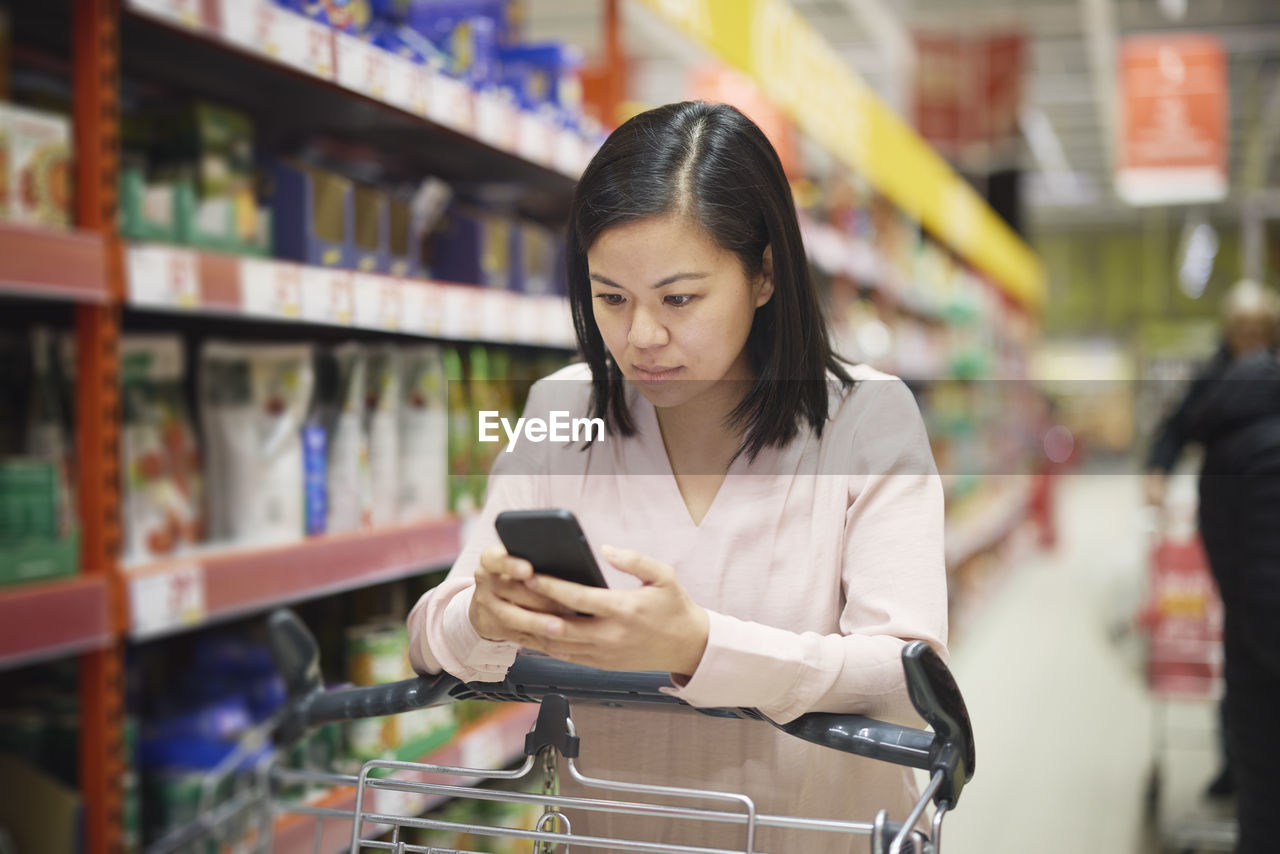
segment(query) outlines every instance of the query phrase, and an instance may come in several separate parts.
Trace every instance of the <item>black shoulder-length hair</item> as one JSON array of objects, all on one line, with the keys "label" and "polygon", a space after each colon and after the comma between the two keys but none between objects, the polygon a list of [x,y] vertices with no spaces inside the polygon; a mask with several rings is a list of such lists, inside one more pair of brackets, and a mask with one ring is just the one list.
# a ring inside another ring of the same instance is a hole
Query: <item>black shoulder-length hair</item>
[{"label": "black shoulder-length hair", "polygon": [[730,417],[731,423],[745,434],[740,450],[753,459],[763,448],[789,444],[804,421],[820,434],[828,416],[827,371],[847,385],[853,382],[831,348],[826,324],[806,259],[791,191],[778,154],[758,126],[731,105],[686,101],[649,110],[630,119],[610,135],[584,171],[573,196],[567,240],[567,265],[569,294],[577,340],[593,376],[592,416],[602,418],[611,432],[631,436],[636,430],[625,397],[623,376],[607,351],[593,315],[587,251],[606,230],[644,218],[676,214],[698,223],[718,246],[737,255],[749,279],[760,275],[766,248],[772,247],[772,298],[756,310],[746,349],[756,381]]}]

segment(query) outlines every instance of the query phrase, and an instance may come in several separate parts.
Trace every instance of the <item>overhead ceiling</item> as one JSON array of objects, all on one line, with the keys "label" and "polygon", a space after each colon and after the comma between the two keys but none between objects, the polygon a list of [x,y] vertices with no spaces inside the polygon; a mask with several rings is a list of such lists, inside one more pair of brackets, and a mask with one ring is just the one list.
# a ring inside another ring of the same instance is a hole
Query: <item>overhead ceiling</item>
[{"label": "overhead ceiling", "polygon": [[[1227,200],[1206,210],[1210,216],[1234,218],[1253,189],[1280,185],[1280,3],[1272,0],[917,0],[789,0],[886,102],[901,109],[909,101],[910,35],[915,30],[970,32],[1013,25],[1024,31],[1028,41],[1026,77],[1023,84],[1021,166],[1026,170],[1025,203],[1032,227],[1054,228],[1138,220],[1139,213],[1115,198],[1111,177],[1108,110],[1114,109],[1116,40],[1132,34],[1175,31],[1208,32],[1218,37],[1227,56],[1230,97],[1229,139],[1231,192]],[[659,103],[684,97],[686,68],[706,58],[634,0],[623,0],[624,44],[633,63],[632,94],[640,102]],[[531,38],[558,38],[579,46],[590,62],[600,56],[603,0],[526,0]]]}]

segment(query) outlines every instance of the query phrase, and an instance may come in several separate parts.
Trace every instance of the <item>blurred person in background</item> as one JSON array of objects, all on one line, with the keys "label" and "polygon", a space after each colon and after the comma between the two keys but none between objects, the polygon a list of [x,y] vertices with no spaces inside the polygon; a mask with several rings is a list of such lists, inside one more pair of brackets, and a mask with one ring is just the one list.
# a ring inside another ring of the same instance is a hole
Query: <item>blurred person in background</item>
[{"label": "blurred person in background", "polygon": [[[1187,445],[1205,442],[1207,418],[1214,408],[1205,406],[1206,398],[1214,394],[1218,382],[1240,361],[1256,354],[1275,350],[1280,332],[1280,307],[1274,294],[1253,281],[1245,279],[1235,284],[1224,301],[1222,342],[1217,352],[1200,370],[1181,399],[1161,423],[1147,459],[1145,489],[1147,503],[1156,507],[1164,506],[1169,472],[1173,470]],[[1207,497],[1202,479],[1198,514],[1201,529],[1212,570],[1221,585],[1220,561],[1230,559],[1228,555],[1215,553],[1209,542],[1222,543],[1224,517],[1212,506],[1217,499],[1213,489]],[[1221,770],[1208,786],[1207,794],[1214,797],[1226,797],[1236,793],[1225,698],[1222,708],[1223,757]]]},{"label": "blurred person in background", "polygon": [[1280,779],[1275,772],[1280,766],[1280,601],[1280,360],[1275,351],[1275,321],[1280,303],[1275,294],[1256,287],[1249,292],[1260,317],[1272,319],[1270,346],[1260,346],[1238,356],[1201,394],[1187,415],[1188,438],[1204,444],[1205,456],[1200,479],[1199,517],[1203,540],[1224,604],[1224,656],[1226,691],[1223,703],[1225,733],[1235,784],[1240,833],[1237,853],[1275,852],[1280,833]]}]

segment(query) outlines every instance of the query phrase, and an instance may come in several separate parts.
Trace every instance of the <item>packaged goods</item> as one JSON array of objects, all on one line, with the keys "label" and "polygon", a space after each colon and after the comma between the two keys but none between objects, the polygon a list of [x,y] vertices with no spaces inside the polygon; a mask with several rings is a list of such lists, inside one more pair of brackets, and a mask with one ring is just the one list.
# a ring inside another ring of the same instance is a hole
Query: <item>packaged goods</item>
[{"label": "packaged goods", "polygon": [[[407,631],[400,621],[353,626],[347,632],[348,679],[355,685],[366,686],[397,681],[411,675],[405,654],[408,643]],[[348,725],[348,751],[355,758],[366,760],[392,755],[401,742],[400,716],[385,717],[351,721]]]},{"label": "packaged goods", "polygon": [[350,266],[348,252],[354,228],[353,184],[347,178],[296,162],[278,161],[273,167],[272,226],[275,255],[280,258],[316,265],[335,267]]},{"label": "packaged goods", "polygon": [[355,530],[371,524],[372,488],[368,442],[364,421],[365,409],[366,361],[359,345],[352,343],[337,347],[328,358],[335,382],[331,402],[326,402],[323,416],[328,438],[327,483],[327,532],[339,532]]},{"label": "packaged goods", "polygon": [[303,421],[310,405],[314,379],[309,345],[257,345],[217,342],[206,345],[201,358],[201,418],[208,447],[206,458],[210,495],[209,520],[214,538],[240,543],[289,542],[304,536],[304,458],[302,440]]},{"label": "packaged goods", "polygon": [[448,484],[450,510],[465,517],[475,512],[477,507],[471,488],[473,438],[476,434],[468,394],[462,356],[458,348],[450,347],[444,351],[449,416],[448,445],[449,477]]},{"label": "packaged goods", "polygon": [[365,400],[365,430],[368,437],[369,463],[372,491],[370,520],[375,527],[393,524],[398,516],[400,461],[398,428],[401,393],[401,358],[398,349],[389,345],[370,349],[367,360],[367,382]]},{"label": "packaged goods", "polygon": [[448,403],[444,363],[441,348],[433,345],[406,350],[404,354],[404,378],[399,420],[399,434],[401,465],[399,513],[402,520],[444,515],[448,510]]},{"label": "packaged goods", "polygon": [[0,103],[0,218],[15,222],[45,227],[65,227],[69,224],[72,182],[71,169],[71,136],[69,119],[63,116]]},{"label": "packaged goods", "polygon": [[309,537],[325,533],[328,512],[327,505],[327,434],[323,426],[314,420],[308,419],[303,428],[302,435],[304,470],[305,532]]},{"label": "packaged goods", "polygon": [[[510,404],[509,386],[506,381],[510,362],[508,354],[500,349],[476,345],[472,347],[468,355],[468,375],[467,382],[471,424],[476,425],[479,411],[498,411],[512,418],[515,414]],[[487,482],[487,477],[498,454],[502,452],[505,442],[480,442],[478,432],[473,430],[471,470],[473,474],[470,485],[476,508],[483,506]]]},{"label": "packaged goods", "polygon": [[182,340],[171,336],[126,336],[121,343],[121,363],[123,419],[121,436],[124,524],[123,553],[125,561],[140,561],[167,555],[204,539],[203,494],[200,459],[183,389],[186,376]]},{"label": "packaged goods", "polygon": [[352,200],[352,229],[349,235],[350,243],[346,250],[348,261],[351,267],[362,272],[385,271],[390,265],[389,247],[390,231],[390,198],[386,192],[379,188],[357,183],[353,185]]},{"label": "packaged goods", "polygon": [[[352,721],[347,724],[347,753],[351,758],[361,760],[394,757],[407,760],[418,759],[426,752],[440,745],[457,729],[451,703],[400,715]],[[370,686],[412,678],[413,672],[408,657],[408,633],[402,620],[388,619],[350,627],[346,633],[348,680],[355,685]]]}]

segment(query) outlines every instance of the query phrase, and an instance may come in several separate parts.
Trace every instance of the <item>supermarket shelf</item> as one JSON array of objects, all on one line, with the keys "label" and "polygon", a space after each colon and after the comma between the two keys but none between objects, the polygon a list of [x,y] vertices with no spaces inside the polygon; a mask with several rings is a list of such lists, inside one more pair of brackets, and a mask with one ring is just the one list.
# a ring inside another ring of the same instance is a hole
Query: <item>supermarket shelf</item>
[{"label": "supermarket shelf", "polygon": [[831,225],[802,218],[801,223],[802,238],[810,260],[821,270],[829,276],[846,278],[863,288],[885,294],[900,312],[909,314],[926,323],[945,323],[947,319],[946,307],[937,300],[910,291],[900,276],[874,243],[856,238]]},{"label": "supermarket shelf", "polygon": [[1004,540],[1025,519],[1030,498],[1030,478],[1018,477],[1002,487],[991,497],[984,499],[984,506],[953,525],[948,525],[945,550],[946,564],[949,570],[956,568],[975,556],[994,547]]},{"label": "supermarket shelf", "polygon": [[329,535],[290,545],[228,551],[197,552],[124,570],[129,609],[128,635],[135,640],[147,640],[283,604],[360,588],[448,566],[460,550],[460,523],[450,518],[368,532]]},{"label": "supermarket shelf", "polygon": [[10,588],[0,588],[0,669],[107,647],[112,639],[107,603],[107,585],[104,577],[94,575],[44,582],[35,582]]},{"label": "supermarket shelf", "polygon": [[[262,119],[256,131],[267,150],[281,151],[308,140],[323,138],[375,147],[379,166],[407,177],[431,174],[457,185],[511,185],[512,199],[524,213],[544,221],[562,221],[568,210],[576,178],[584,164],[588,146],[574,133],[571,138],[544,124],[539,133],[525,132],[532,119],[513,110],[504,122],[476,121],[484,113],[471,90],[379,50],[380,81],[353,79],[341,62],[353,51],[364,51],[325,27],[285,11],[268,0],[129,0],[122,24],[122,60],[127,71],[251,112]],[[402,85],[391,76],[408,75]],[[282,34],[280,21],[289,22]]]},{"label": "supermarket shelf", "polygon": [[108,300],[104,242],[100,236],[85,231],[48,229],[0,223],[0,294],[62,300],[102,303]]},{"label": "supermarket shelf", "polygon": [[[522,756],[525,735],[533,725],[539,707],[533,704],[512,704],[463,730],[448,744],[417,761],[439,765],[499,768]],[[352,821],[337,818],[322,820],[318,842],[315,819],[299,815],[286,815],[277,821],[273,849],[276,854],[347,851],[350,845]],[[313,806],[348,812],[355,809],[355,789],[346,788],[330,793]],[[404,807],[389,800],[398,793],[377,790],[376,810],[390,814],[401,814]],[[409,778],[433,783],[437,781],[457,784],[459,778],[416,774]],[[443,797],[432,797],[419,811],[430,809],[444,801]]]},{"label": "supermarket shelf", "polygon": [[574,349],[577,345],[566,298],[525,295],[479,287],[307,266],[290,262],[215,253],[163,245],[135,244],[126,253],[126,303],[134,308],[374,330],[440,339]]}]

